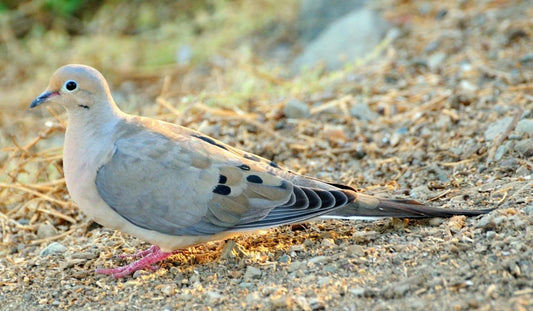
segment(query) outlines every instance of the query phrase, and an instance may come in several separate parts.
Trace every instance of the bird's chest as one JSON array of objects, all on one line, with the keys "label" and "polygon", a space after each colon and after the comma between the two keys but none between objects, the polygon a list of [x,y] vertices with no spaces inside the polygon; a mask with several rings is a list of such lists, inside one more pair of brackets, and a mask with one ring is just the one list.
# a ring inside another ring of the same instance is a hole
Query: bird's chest
[{"label": "bird's chest", "polygon": [[109,148],[103,148],[103,144],[97,141],[84,139],[87,141],[92,141],[92,144],[83,144],[83,140],[76,139],[67,135],[65,141],[65,145],[63,157],[64,172],[67,188],[71,197],[82,209],[86,209],[87,202],[94,202],[95,198],[99,198],[98,192],[96,186],[95,181],[98,169],[108,160],[112,153],[112,144],[108,144]]}]

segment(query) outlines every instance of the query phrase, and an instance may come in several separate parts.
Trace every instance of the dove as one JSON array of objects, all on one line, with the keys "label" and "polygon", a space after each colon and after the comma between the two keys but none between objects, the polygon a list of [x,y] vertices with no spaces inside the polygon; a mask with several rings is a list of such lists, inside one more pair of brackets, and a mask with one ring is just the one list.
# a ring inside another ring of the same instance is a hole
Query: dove
[{"label": "dove", "polygon": [[210,241],[227,239],[235,235],[318,218],[371,219],[387,217],[408,218],[449,217],[456,215],[474,216],[490,212],[492,209],[470,210],[456,210],[427,206],[415,201],[383,199],[361,193],[352,187],[297,174],[267,159],[235,148],[199,132],[174,124],[154,119],[126,114],[117,107],[105,78],[99,71],[86,65],[70,64],[59,68],[52,74],[47,89],[30,104],[31,108],[50,103],[57,103],[65,108],[68,118],[63,151],[63,166],[67,189],[72,199],[85,214],[101,225],[136,237],[154,245],[134,256],[137,260],[122,267],[107,269],[97,269],[95,273],[108,274],[116,278],[124,277],[140,269],[151,268],[181,249]]}]

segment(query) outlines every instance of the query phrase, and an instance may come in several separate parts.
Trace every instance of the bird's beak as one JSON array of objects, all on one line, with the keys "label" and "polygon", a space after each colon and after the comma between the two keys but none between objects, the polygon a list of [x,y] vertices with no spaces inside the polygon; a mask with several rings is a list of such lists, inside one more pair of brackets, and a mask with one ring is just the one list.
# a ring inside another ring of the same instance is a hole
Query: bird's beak
[{"label": "bird's beak", "polygon": [[45,91],[32,101],[30,108],[33,108],[42,104],[46,102],[51,98],[60,94],[57,92]]}]

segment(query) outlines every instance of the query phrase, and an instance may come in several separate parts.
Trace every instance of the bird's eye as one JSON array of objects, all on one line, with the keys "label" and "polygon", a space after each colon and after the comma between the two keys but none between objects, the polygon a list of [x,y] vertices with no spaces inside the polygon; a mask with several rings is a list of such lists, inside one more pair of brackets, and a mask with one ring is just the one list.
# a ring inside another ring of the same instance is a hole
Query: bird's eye
[{"label": "bird's eye", "polygon": [[76,90],[77,88],[77,83],[75,81],[71,80],[68,81],[64,83],[66,84],[64,85],[65,89],[71,92],[72,91]]}]

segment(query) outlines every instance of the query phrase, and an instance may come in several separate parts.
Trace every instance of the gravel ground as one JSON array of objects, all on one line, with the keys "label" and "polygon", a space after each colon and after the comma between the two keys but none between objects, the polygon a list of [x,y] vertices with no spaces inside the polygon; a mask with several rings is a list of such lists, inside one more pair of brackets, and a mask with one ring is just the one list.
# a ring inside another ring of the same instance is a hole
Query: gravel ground
[{"label": "gravel ground", "polygon": [[[385,219],[371,222],[321,221],[278,228],[224,242],[216,242],[189,248],[162,263],[158,271],[141,271],[121,280],[94,274],[94,269],[130,262],[112,256],[149,247],[140,240],[94,225],[72,206],[64,189],[54,199],[57,222],[42,222],[32,231],[22,230],[21,216],[3,211],[1,223],[4,249],[0,253],[0,309],[97,309],[234,310],[238,309],[287,310],[533,310],[533,54],[533,9],[528,1],[453,1],[430,5],[400,1],[384,7],[384,14],[402,33],[378,59],[326,79],[302,96],[282,100],[274,96],[249,99],[245,109],[248,114],[198,105],[178,115],[159,113],[158,117],[193,127],[230,144],[264,156],[298,172],[355,186],[368,193],[398,197],[410,197],[430,205],[466,209],[497,208],[490,214],[471,218],[459,217],[416,221]],[[25,197],[12,194],[8,207],[16,210]],[[305,118],[286,118],[300,108]],[[62,177],[50,175],[49,186]],[[224,70],[218,67],[208,73],[224,74]],[[197,73],[187,75],[189,83]],[[43,124],[37,115],[34,123]]]}]

